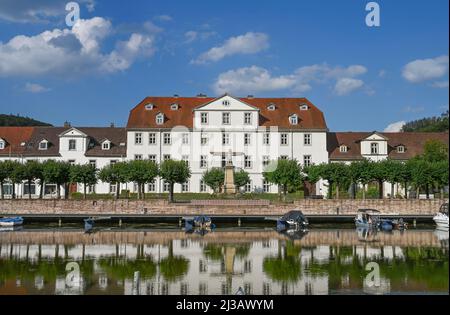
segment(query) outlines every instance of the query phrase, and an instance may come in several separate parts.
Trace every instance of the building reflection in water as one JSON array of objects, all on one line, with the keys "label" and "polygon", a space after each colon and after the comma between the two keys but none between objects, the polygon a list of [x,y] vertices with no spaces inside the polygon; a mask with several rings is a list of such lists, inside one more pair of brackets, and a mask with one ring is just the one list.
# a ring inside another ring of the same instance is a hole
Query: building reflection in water
[{"label": "building reflection in water", "polygon": [[[101,232],[88,241],[83,240],[77,243],[74,232],[59,232],[58,237],[46,238],[44,243],[37,244],[44,232],[10,232],[0,234],[0,293],[14,294],[15,290],[28,294],[115,294],[166,295],[170,294],[219,295],[235,294],[240,288],[246,295],[259,294],[265,295],[278,294],[316,294],[355,293],[384,294],[394,292],[448,292],[448,231],[446,241],[444,233],[438,235],[433,231],[407,231],[402,234],[396,232],[389,234],[381,233],[375,234],[359,230],[313,230],[301,240],[293,240],[271,231],[254,233],[248,232],[233,232],[233,237],[225,232],[212,233],[209,237],[189,237],[182,234],[171,235],[164,232],[154,232],[148,239],[149,232],[126,232],[128,236],[122,238],[121,231],[109,232],[119,234],[107,236],[125,240],[120,244],[101,244]],[[380,266],[380,287],[369,286],[364,281],[366,264],[374,261]],[[66,267],[69,262],[77,262],[80,274],[76,281],[68,281]],[[64,244],[50,244],[49,239],[57,240]],[[16,243],[19,236],[23,243]]]}]

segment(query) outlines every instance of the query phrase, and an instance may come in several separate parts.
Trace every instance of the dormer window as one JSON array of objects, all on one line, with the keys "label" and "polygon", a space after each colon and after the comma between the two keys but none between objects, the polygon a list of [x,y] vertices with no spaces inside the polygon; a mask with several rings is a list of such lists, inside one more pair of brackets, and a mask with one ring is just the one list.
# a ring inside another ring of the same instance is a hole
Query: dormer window
[{"label": "dormer window", "polygon": [[164,114],[160,113],[156,116],[156,124],[161,125],[164,123]]},{"label": "dormer window", "polygon": [[379,153],[379,148],[378,143],[371,143],[371,154],[373,154],[374,155]]},{"label": "dormer window", "polygon": [[154,109],[154,105],[151,103],[146,105],[145,106],[145,110],[153,110]]},{"label": "dormer window", "polygon": [[303,104],[301,105],[300,106],[300,110],[304,111],[309,109],[309,106],[307,104]]},{"label": "dormer window", "polygon": [[341,145],[339,149],[340,152],[343,153],[347,153],[348,151],[348,147],[345,145]]},{"label": "dormer window", "polygon": [[268,105],[267,108],[269,111],[274,111],[276,108],[275,104],[272,103]]},{"label": "dormer window", "polygon": [[175,103],[173,104],[172,104],[170,108],[172,109],[170,110],[178,110],[179,106],[179,105]]},{"label": "dormer window", "polygon": [[230,105],[230,101],[228,100],[223,100],[222,102],[223,106],[229,106]]},{"label": "dormer window", "polygon": [[405,147],[406,146],[401,145],[397,146],[397,153],[405,153]]},{"label": "dormer window", "polygon": [[289,118],[289,121],[291,125],[297,125],[298,123],[298,116],[294,114],[295,115],[291,115]]},{"label": "dormer window", "polygon": [[48,148],[48,141],[46,140],[42,140],[39,144],[39,150],[47,150]]},{"label": "dormer window", "polygon": [[2,139],[0,139],[0,150],[3,150],[5,148],[6,144],[6,142]]},{"label": "dormer window", "polygon": [[102,142],[102,150],[110,150],[111,146],[111,142],[108,140],[106,140]]}]

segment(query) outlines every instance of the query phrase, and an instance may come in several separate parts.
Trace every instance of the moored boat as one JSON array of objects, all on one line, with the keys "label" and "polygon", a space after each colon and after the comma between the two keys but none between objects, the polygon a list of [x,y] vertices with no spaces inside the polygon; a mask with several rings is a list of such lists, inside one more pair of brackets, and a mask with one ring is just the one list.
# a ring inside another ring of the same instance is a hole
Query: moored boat
[{"label": "moored boat", "polygon": [[7,227],[18,226],[23,224],[24,220],[22,217],[7,217],[3,218],[0,218],[0,226]]},{"label": "moored boat", "polygon": [[308,220],[300,210],[293,210],[287,213],[277,220],[277,229],[278,231],[287,230],[292,228],[299,229],[306,229],[309,224]]},{"label": "moored boat", "polygon": [[445,204],[442,204],[439,211],[433,218],[433,219],[438,227],[439,228],[449,228],[449,219],[448,214],[449,212],[448,203],[443,203]]}]

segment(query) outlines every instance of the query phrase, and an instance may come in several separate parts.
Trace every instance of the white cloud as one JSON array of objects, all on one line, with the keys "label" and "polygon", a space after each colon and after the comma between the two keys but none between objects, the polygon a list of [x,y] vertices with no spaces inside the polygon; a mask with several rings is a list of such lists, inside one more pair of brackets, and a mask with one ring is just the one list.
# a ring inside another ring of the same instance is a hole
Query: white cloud
[{"label": "white cloud", "polygon": [[155,17],[155,19],[161,21],[165,22],[169,22],[173,20],[173,18],[171,16],[167,15],[163,14],[165,15],[160,15]]},{"label": "white cloud", "polygon": [[39,84],[35,83],[26,83],[24,88],[25,90],[26,91],[32,93],[40,93],[50,91],[50,89],[43,86]]},{"label": "white cloud", "polygon": [[432,87],[439,88],[448,88],[449,86],[449,82],[448,80],[446,81],[437,81],[431,84]]},{"label": "white cloud", "polygon": [[193,30],[186,32],[184,35],[186,44],[191,43],[197,40],[205,40],[213,36],[217,35],[217,33],[213,31],[194,31]]},{"label": "white cloud", "polygon": [[364,83],[362,80],[349,78],[341,78],[336,82],[335,89],[336,94],[342,96],[342,95],[346,95],[358,89],[364,85]]},{"label": "white cloud", "polygon": [[408,81],[413,83],[417,83],[430,80],[438,79],[444,76],[448,73],[449,67],[449,55],[445,55],[432,59],[428,59],[416,60],[409,63],[403,68],[403,77]]},{"label": "white cloud", "polygon": [[354,91],[364,86],[364,81],[354,78],[366,73],[367,69],[363,66],[359,65],[352,65],[346,68],[338,66],[332,67],[326,64],[315,64],[317,65],[304,66],[297,69],[291,74],[274,76],[265,68],[254,66],[241,68],[228,71],[220,74],[213,85],[213,89],[218,95],[225,92],[238,93],[246,93],[253,94],[257,92],[262,92],[288,89],[297,93],[303,93],[312,89],[314,84],[334,83],[334,90],[337,95],[344,95]]},{"label": "white cloud", "polygon": [[[43,23],[55,18],[65,16],[67,13],[65,7],[69,0],[0,0],[0,20],[5,20],[10,22],[23,23]],[[96,4],[94,0],[77,0],[76,2],[81,5],[85,5],[89,12],[93,12]]]},{"label": "white cloud", "polygon": [[411,106],[406,106],[403,110],[404,112],[411,113],[416,113],[424,111],[426,109],[422,106],[415,107]]},{"label": "white cloud", "polygon": [[153,35],[133,33],[126,42],[117,42],[115,49],[107,53],[103,53],[101,48],[103,40],[114,32],[109,21],[99,17],[85,20],[79,19],[72,29],[56,29],[44,32],[34,36],[19,35],[4,44],[0,42],[0,76],[36,76],[49,74],[68,75],[79,73],[106,73],[124,70],[131,66],[140,56],[150,56],[154,51],[154,40]]},{"label": "white cloud", "polygon": [[406,123],[405,121],[399,121],[388,125],[385,129],[384,132],[400,132],[402,128]]},{"label": "white cloud", "polygon": [[202,54],[196,59],[191,61],[191,63],[196,64],[203,64],[211,62],[216,62],[228,56],[231,56],[237,54],[254,54],[266,49],[269,47],[269,36],[263,33],[257,33],[249,32],[247,33],[236,37],[232,37],[227,40],[220,46],[212,48],[206,52]]}]

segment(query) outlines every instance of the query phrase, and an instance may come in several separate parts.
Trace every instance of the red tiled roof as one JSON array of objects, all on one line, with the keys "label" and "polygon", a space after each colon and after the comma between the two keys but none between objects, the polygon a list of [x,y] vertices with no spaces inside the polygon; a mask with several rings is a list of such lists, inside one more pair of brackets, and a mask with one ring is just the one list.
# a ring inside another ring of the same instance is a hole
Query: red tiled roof
[{"label": "red tiled roof", "polygon": [[[171,128],[177,126],[185,126],[189,128],[193,128],[193,109],[217,99],[209,97],[147,97],[131,110],[128,121],[127,128]],[[326,130],[327,127],[323,113],[306,98],[237,98],[240,100],[259,109],[260,113],[259,121],[261,126],[277,126],[281,128],[292,129],[311,129]],[[289,120],[289,116],[295,113],[299,116],[299,125],[290,125]],[[164,113],[165,120],[163,125],[156,125],[156,116],[160,113]],[[272,103],[276,105],[276,111],[268,111],[267,106]],[[179,105],[179,110],[171,110],[169,106],[175,103]],[[300,104],[308,104],[309,110],[300,110]],[[146,104],[153,104],[153,110],[145,110]]]},{"label": "red tiled roof", "polygon": [[[377,133],[387,138],[388,144],[388,157],[393,159],[406,160],[423,153],[423,148],[426,141],[433,139],[442,141],[448,145],[449,140],[449,136],[448,132],[436,133],[410,132],[386,133]],[[371,135],[374,132],[336,132],[336,133],[327,133],[327,151],[328,149],[330,159],[340,159],[347,160],[362,159],[360,145],[360,141]],[[405,146],[405,153],[398,153],[396,147],[400,145]],[[341,145],[346,145],[348,149],[346,153],[342,153],[339,149]]]},{"label": "red tiled roof", "polygon": [[23,154],[27,146],[20,145],[25,142],[26,143],[29,141],[34,131],[35,127],[0,127],[0,138],[6,141],[5,149],[0,149],[0,156],[17,156]]}]

